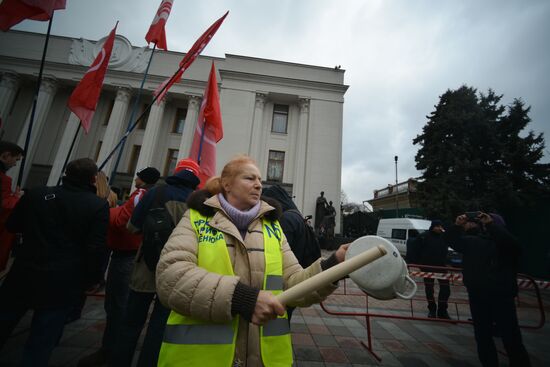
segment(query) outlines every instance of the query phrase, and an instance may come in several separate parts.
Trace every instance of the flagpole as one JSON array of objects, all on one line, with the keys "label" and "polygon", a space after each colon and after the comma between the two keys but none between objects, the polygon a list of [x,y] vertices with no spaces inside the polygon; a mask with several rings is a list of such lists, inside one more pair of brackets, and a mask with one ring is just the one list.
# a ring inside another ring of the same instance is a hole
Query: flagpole
[{"label": "flagpole", "polygon": [[75,135],[73,139],[66,158],[62,167],[61,173],[56,186],[59,186],[61,182],[62,177],[69,160],[77,138],[80,131],[80,130],[82,123],[80,120],[75,134]]},{"label": "flagpole", "polygon": [[169,86],[171,81],[176,78],[177,75],[180,71],[185,65],[180,65],[177,70],[154,98],[132,125],[128,128],[126,132],[117,144],[112,150],[99,167],[99,171],[104,167],[113,155],[126,140],[129,135],[135,128],[142,118],[148,113],[152,106]]},{"label": "flagpole", "polygon": [[33,99],[33,105],[29,121],[29,124],[26,136],[24,147],[24,153],[22,158],[18,176],[17,179],[17,186],[20,188],[23,177],[25,164],[29,146],[36,109],[37,105],[37,101],[40,89],[41,82],[45,61],[50,35],[53,18],[55,11],[53,11],[48,24],[47,33],[40,66],[36,88],[35,93]]},{"label": "flagpole", "polygon": [[[157,45],[155,42],[151,53],[143,78],[141,82],[140,88],[136,97],[129,120],[128,124],[127,131],[131,128],[133,119],[139,104],[144,84],[147,78],[149,68],[152,61],[153,55],[156,49]],[[118,155],[110,176],[109,185],[113,185],[116,175],[116,171],[120,162],[123,152],[126,140],[124,140],[119,151]]]}]

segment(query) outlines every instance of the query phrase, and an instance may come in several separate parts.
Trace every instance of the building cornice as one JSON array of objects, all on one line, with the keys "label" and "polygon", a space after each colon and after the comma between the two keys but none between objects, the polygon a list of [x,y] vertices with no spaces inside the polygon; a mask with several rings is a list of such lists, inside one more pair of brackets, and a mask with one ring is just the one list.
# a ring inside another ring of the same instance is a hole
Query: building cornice
[{"label": "building cornice", "polygon": [[255,82],[265,84],[275,85],[287,87],[304,87],[313,89],[339,93],[344,94],[350,86],[342,84],[327,83],[315,81],[290,78],[278,77],[267,75],[242,72],[224,69],[219,69],[220,76],[224,79],[225,78],[250,82]]}]

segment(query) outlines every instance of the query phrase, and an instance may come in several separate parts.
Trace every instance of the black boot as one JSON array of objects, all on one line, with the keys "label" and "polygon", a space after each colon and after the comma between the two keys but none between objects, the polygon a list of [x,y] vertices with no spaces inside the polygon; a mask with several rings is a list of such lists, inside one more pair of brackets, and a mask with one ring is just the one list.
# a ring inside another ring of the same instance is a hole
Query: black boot
[{"label": "black boot", "polygon": [[435,303],[436,302],[429,302],[428,305],[429,314],[428,312],[428,318],[436,318],[436,315],[437,307]]},{"label": "black boot", "polygon": [[437,316],[438,318],[443,319],[451,320],[452,319],[448,313],[447,310],[447,306],[446,302],[445,304],[440,303],[438,307]]}]

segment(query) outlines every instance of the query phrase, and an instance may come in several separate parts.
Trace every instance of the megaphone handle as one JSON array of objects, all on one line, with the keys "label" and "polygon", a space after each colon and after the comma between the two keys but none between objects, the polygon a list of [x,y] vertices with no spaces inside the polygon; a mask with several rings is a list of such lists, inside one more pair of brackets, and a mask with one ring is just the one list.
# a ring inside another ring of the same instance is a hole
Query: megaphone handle
[{"label": "megaphone handle", "polygon": [[321,288],[342,278],[365,265],[385,255],[387,252],[384,246],[378,245],[358,255],[346,260],[303,281],[277,295],[278,300],[285,305],[300,299],[309,294]]},{"label": "megaphone handle", "polygon": [[412,292],[409,294],[404,294],[394,290],[396,295],[401,298],[404,299],[411,299],[415,294],[417,290],[417,285],[415,281],[407,274],[405,277],[405,278],[408,282],[412,284],[413,288]]}]

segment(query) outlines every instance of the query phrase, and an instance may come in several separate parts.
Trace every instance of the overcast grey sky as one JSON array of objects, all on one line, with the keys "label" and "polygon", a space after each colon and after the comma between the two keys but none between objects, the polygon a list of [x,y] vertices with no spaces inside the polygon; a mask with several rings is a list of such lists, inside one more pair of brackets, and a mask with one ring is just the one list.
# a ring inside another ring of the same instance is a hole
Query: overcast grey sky
[{"label": "overcast grey sky", "polygon": [[[466,84],[485,92],[489,87],[504,95],[503,103],[508,104],[516,97],[521,97],[532,108],[530,130],[544,132],[547,143],[550,138],[550,67],[550,1],[542,0],[511,1],[507,0],[431,0],[362,0],[333,1],[325,0],[286,0],[270,1],[234,0],[220,1],[175,0],[167,27],[167,39],[169,50],[186,52],[198,36],[216,19],[229,9],[230,14],[203,54],[222,57],[227,53],[331,67],[340,64],[345,71],[345,83],[350,86],[345,96],[344,119],[342,187],[351,201],[360,202],[372,198],[373,191],[395,181],[394,155],[399,155],[399,181],[418,176],[414,160],[418,147],[412,144],[412,139],[419,133],[442,93]],[[144,36],[161,0],[67,0],[67,10],[56,12],[52,29],[53,34],[97,40],[105,36],[119,19],[118,32],[137,46],[145,45]],[[13,28],[45,33],[47,23],[26,21]],[[544,162],[550,161],[550,147],[547,147]]]}]

